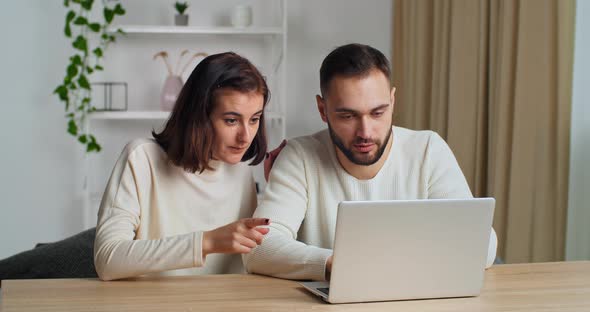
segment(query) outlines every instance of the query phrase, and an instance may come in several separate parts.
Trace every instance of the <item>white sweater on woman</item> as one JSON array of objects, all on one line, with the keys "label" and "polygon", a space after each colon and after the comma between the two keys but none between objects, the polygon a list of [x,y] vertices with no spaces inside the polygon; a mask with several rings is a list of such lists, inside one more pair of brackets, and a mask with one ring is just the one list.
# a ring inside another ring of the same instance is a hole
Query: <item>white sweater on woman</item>
[{"label": "white sweater on woman", "polygon": [[251,170],[245,162],[233,166],[215,160],[209,164],[216,170],[200,173],[190,173],[177,166],[171,164],[165,152],[154,140],[140,139],[129,143],[123,151],[114,168],[102,199],[98,217],[94,250],[95,266],[100,279],[107,280],[136,276],[149,273],[163,273],[167,275],[234,273],[244,272],[240,255],[211,254],[207,256],[206,265],[202,256],[202,233],[252,215],[256,204],[255,186]]},{"label": "white sweater on woman", "polygon": [[[331,255],[334,241],[337,206],[342,200],[392,200],[462,198],[472,198],[468,184],[452,152],[444,140],[433,131],[414,131],[399,127],[393,127],[393,145],[383,166],[374,178],[366,180],[360,180],[348,174],[339,163],[328,130],[321,131],[313,135],[290,140],[275,161],[262,201],[254,213],[255,217],[271,218],[270,232],[266,235],[262,244],[243,257],[247,271],[291,279],[302,279],[325,280],[326,259]],[[492,228],[487,263],[488,268],[493,262],[496,254],[496,235]]]}]

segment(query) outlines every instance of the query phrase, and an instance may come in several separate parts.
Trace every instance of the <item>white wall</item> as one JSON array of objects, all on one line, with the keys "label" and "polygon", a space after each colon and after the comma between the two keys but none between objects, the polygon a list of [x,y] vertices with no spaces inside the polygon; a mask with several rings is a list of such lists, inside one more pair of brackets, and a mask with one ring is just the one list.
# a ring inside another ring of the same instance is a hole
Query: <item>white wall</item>
[{"label": "white wall", "polygon": [[[0,11],[0,36],[2,43],[0,62],[0,88],[4,111],[0,120],[1,151],[0,162],[0,259],[31,247],[37,242],[56,240],[83,230],[80,196],[80,188],[82,172],[80,147],[66,132],[62,104],[51,93],[63,77],[67,59],[72,51],[62,32],[65,10],[62,6],[63,0],[21,0],[7,2]],[[319,65],[330,50],[339,45],[354,42],[369,44],[379,49],[388,57],[391,53],[391,0],[329,0],[307,1],[291,0],[288,5],[287,120],[287,137],[309,134],[325,127],[316,110],[314,97],[319,89]],[[166,6],[174,1],[151,0],[147,1],[130,0],[122,2],[129,10],[125,23],[170,24],[172,12]],[[223,25],[228,23],[228,14],[209,1],[192,0],[190,10],[191,24],[204,25]],[[120,131],[131,137],[149,136],[148,130],[157,125],[150,123],[120,123],[106,122],[105,127],[115,132]],[[94,169],[107,177],[125,141],[106,145],[102,160],[94,162]],[[264,24],[273,18],[264,13],[255,0],[226,0],[221,2],[230,7],[238,3],[253,3],[256,12],[255,23]],[[126,44],[121,41],[106,53],[110,62],[116,62],[116,56]],[[154,67],[149,69],[163,73],[162,64],[154,63]],[[193,46],[200,47],[197,38]],[[133,77],[129,81],[131,93]]]},{"label": "white wall", "polygon": [[590,13],[590,1],[577,1],[574,60],[574,69],[572,105],[570,163],[569,196],[566,253],[566,260],[590,260],[590,165],[588,161],[590,157],[590,95],[587,88],[590,84],[590,21],[586,18]]},{"label": "white wall", "polygon": [[62,78],[69,50],[62,32],[65,11],[61,6],[62,1],[23,0],[4,3],[0,15],[0,36],[2,40],[0,56],[0,89],[2,108],[0,123],[1,148],[0,165],[0,259],[21,250],[33,247],[33,243],[54,240],[82,229],[79,220],[82,216],[73,199],[72,191],[75,187],[78,171],[72,164],[76,164],[76,147],[66,133],[62,104],[51,93]]}]

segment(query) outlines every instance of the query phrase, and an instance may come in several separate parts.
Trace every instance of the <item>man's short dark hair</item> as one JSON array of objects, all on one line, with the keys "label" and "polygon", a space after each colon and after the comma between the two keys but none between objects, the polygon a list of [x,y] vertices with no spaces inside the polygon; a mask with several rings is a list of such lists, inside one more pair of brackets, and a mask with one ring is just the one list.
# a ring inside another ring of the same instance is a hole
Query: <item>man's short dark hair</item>
[{"label": "man's short dark hair", "polygon": [[[263,105],[266,106],[270,97],[270,91],[262,75],[251,62],[235,53],[228,52],[208,56],[202,60],[193,71],[182,89],[177,99],[173,110],[162,133],[151,132],[157,142],[165,151],[172,163],[194,173],[212,169],[209,165],[212,155],[214,132],[210,117],[217,103],[217,99],[222,89],[229,89],[244,93],[254,92],[262,95],[264,100]],[[258,130],[249,148],[243,156],[242,161],[253,159],[250,165],[257,165],[264,159],[267,148],[267,142],[264,115],[264,111],[260,117]]]},{"label": "man's short dark hair", "polygon": [[323,98],[327,95],[329,85],[333,78],[338,76],[347,77],[362,77],[367,75],[373,70],[380,70],[389,80],[390,76],[390,64],[386,57],[378,50],[370,46],[356,43],[352,43],[338,47],[331,52],[323,61],[320,70],[320,86]]}]

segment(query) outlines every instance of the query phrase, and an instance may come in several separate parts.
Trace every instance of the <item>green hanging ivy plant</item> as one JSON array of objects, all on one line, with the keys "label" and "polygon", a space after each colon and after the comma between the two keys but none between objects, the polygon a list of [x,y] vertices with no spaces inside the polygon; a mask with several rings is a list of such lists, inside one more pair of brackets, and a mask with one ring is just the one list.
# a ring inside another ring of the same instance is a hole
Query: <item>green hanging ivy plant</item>
[{"label": "green hanging ivy plant", "polygon": [[[103,70],[101,60],[109,44],[116,42],[115,34],[109,33],[109,27],[117,15],[125,15],[125,10],[119,2],[112,6],[108,6],[106,0],[102,0],[103,6],[102,21],[91,21],[89,17],[95,0],[64,0],[64,7],[71,9],[66,13],[64,33],[67,38],[72,38],[72,45],[76,53],[69,58],[70,62],[66,68],[66,74],[62,84],[58,85],[54,92],[65,105],[65,109],[67,121],[67,132],[76,138],[80,143],[86,147],[86,152],[99,152],[101,147],[94,136],[81,130],[89,113],[96,110],[91,103],[91,86],[89,82],[89,76],[94,72]],[[96,46],[91,46],[93,42],[97,42]],[[119,29],[116,33],[124,33]],[[77,35],[72,35],[74,29]]]}]

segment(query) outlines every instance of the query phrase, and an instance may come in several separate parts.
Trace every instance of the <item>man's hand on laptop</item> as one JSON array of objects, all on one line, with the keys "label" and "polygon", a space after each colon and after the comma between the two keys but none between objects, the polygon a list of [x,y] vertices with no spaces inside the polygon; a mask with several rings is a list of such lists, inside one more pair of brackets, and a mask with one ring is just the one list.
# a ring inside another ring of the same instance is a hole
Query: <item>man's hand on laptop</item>
[{"label": "man's hand on laptop", "polygon": [[326,271],[325,275],[326,280],[330,280],[331,271],[333,259],[333,256],[331,256],[327,259],[326,264]]}]

